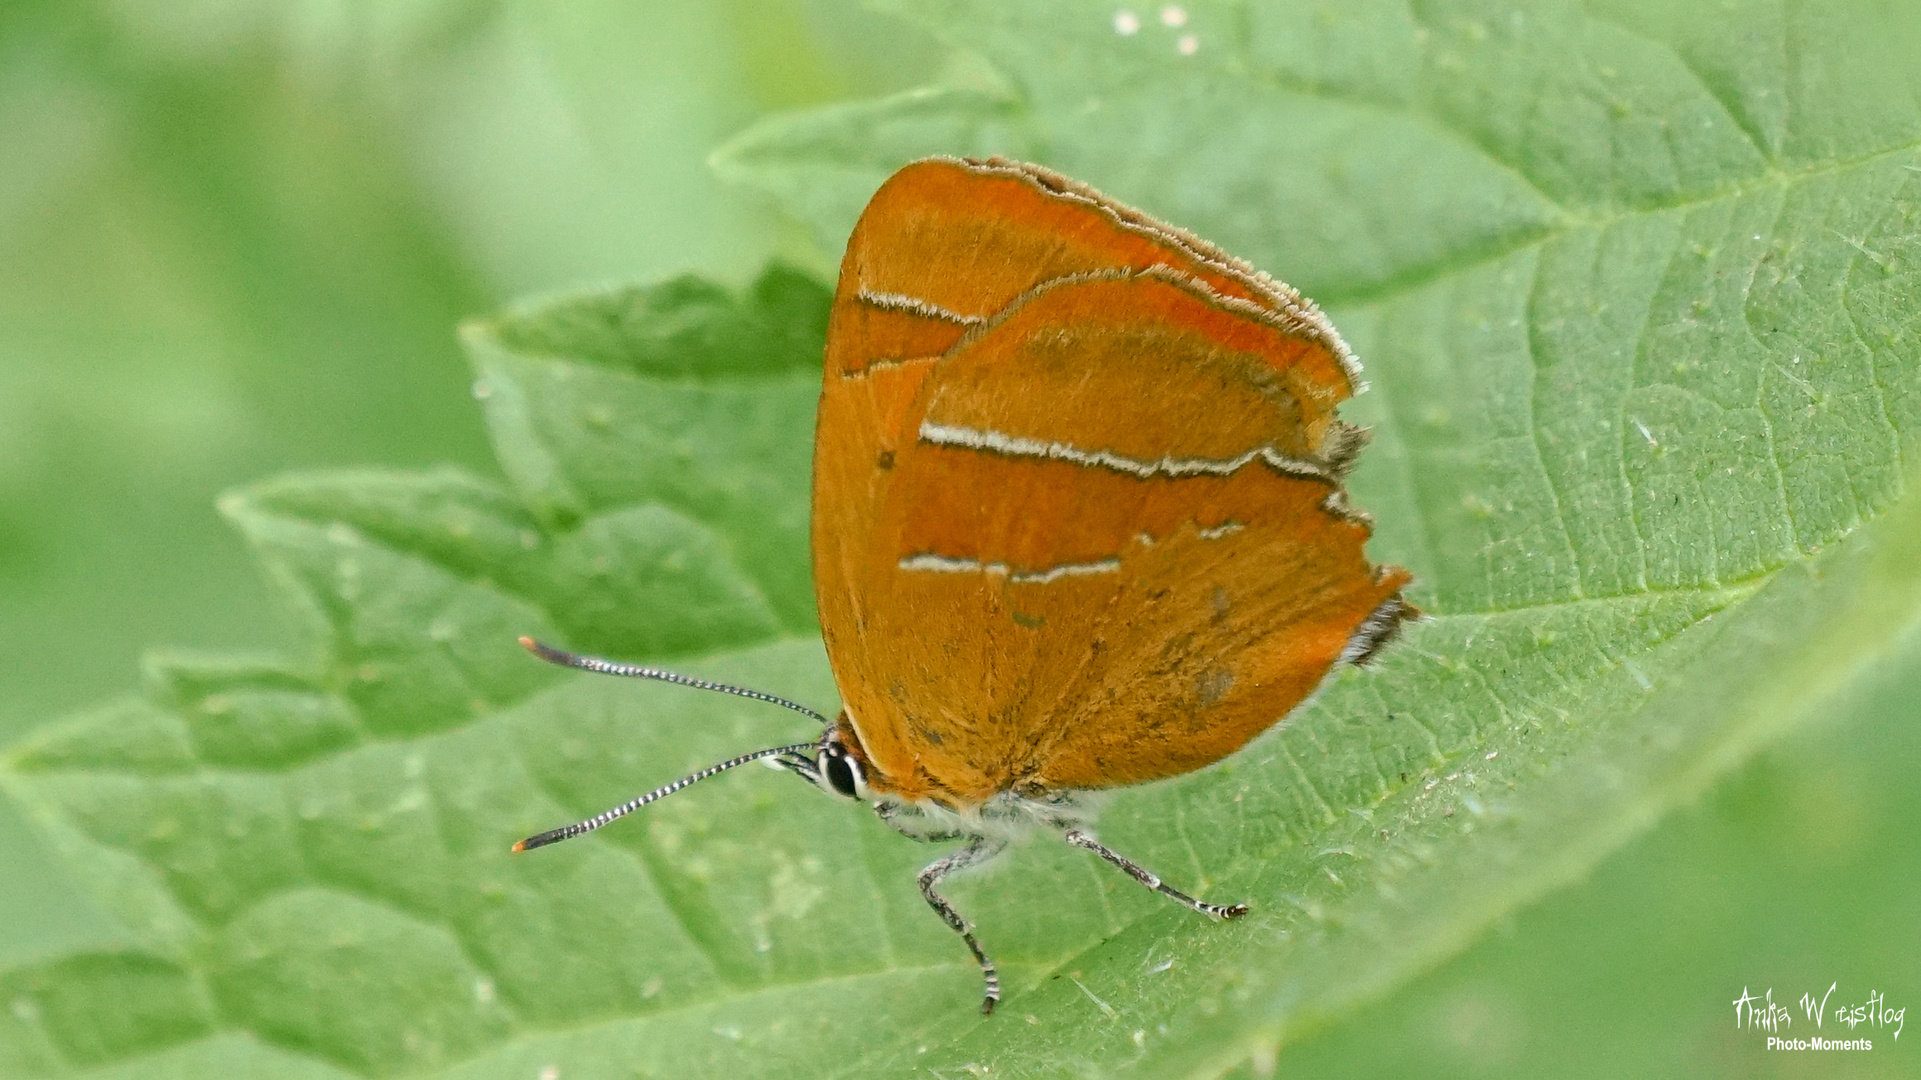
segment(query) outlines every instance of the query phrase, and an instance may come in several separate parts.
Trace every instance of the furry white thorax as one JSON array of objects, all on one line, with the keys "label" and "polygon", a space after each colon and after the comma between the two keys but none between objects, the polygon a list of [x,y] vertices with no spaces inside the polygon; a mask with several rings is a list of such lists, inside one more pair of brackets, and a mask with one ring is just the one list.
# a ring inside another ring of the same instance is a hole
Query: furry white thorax
[{"label": "furry white thorax", "polygon": [[1105,798],[1094,792],[1059,793],[1040,800],[1006,790],[973,808],[952,808],[931,800],[910,801],[882,794],[872,802],[874,811],[888,824],[905,835],[921,840],[979,836],[1008,842],[1037,830],[1057,833],[1090,826]]},{"label": "furry white thorax", "polygon": [[[1042,797],[1026,796],[1006,790],[973,807],[951,807],[931,799],[911,800],[871,789],[864,769],[855,768],[856,798],[869,804],[879,818],[903,834],[919,840],[979,837],[1008,841],[1038,829],[1058,832],[1090,826],[1105,801],[1105,792],[1088,791],[1054,792]],[[830,726],[822,735],[821,746],[824,753],[841,741],[837,726]],[[815,782],[831,795],[836,792],[821,779]]]}]

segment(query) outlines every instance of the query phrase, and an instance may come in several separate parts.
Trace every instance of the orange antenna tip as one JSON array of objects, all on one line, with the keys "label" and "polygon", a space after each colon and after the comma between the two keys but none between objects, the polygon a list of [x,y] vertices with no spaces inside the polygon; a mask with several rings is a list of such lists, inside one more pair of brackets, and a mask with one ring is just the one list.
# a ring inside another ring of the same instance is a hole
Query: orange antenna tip
[{"label": "orange antenna tip", "polygon": [[524,852],[527,848],[526,842],[523,840],[515,843],[511,849],[511,853],[519,853]]}]

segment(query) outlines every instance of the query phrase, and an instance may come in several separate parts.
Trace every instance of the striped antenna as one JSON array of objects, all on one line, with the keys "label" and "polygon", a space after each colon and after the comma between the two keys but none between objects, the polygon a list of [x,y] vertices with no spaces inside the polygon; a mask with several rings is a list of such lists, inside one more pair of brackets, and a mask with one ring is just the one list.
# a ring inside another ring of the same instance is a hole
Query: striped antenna
[{"label": "striped antenna", "polygon": [[[812,780],[817,776],[807,752],[818,748],[818,741],[765,749],[724,761],[664,786],[586,820],[524,839],[513,846],[514,853],[530,850],[591,832],[648,804],[716,774],[756,760],[773,757],[785,757],[779,764]],[[659,680],[698,689],[731,694],[783,706],[829,725],[829,718],[791,700],[742,687],[718,683],[668,671],[578,654],[550,647],[524,635],[518,643],[539,658],[553,664],[602,674]]]},{"label": "striped antenna", "polygon": [[794,701],[751,689],[714,682],[660,669],[618,662],[553,648],[523,635],[518,642],[540,659],[556,665],[610,675],[658,680],[698,689],[731,694],[778,705],[811,717],[825,725],[832,723],[827,717]]},{"label": "striped antenna", "polygon": [[661,799],[710,776],[756,760],[784,755],[804,756],[804,752],[815,749],[818,741],[761,750],[725,761],[680,779],[581,822],[542,833],[517,842],[512,849],[516,853],[548,845],[593,831],[652,802]]}]

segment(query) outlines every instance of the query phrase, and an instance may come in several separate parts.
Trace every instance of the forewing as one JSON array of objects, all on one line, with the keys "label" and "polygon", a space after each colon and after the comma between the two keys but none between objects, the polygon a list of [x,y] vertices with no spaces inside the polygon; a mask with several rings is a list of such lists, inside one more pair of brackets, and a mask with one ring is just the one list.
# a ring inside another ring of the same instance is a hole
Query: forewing
[{"label": "forewing", "polygon": [[[1165,268],[1270,313],[1269,317],[1324,346],[1338,365],[1352,365],[1343,345],[1311,303],[1253,268],[1182,232],[1048,170],[1016,161],[931,158],[904,167],[887,180],[871,200],[848,242],[830,318],[816,460],[819,472],[839,479],[832,484],[816,479],[815,538],[833,556],[831,535],[865,523],[880,496],[884,471],[872,468],[913,434],[902,413],[932,362],[1037,286],[1066,277]],[[823,612],[830,610],[829,587],[822,583]],[[858,476],[842,467],[858,464]]]}]

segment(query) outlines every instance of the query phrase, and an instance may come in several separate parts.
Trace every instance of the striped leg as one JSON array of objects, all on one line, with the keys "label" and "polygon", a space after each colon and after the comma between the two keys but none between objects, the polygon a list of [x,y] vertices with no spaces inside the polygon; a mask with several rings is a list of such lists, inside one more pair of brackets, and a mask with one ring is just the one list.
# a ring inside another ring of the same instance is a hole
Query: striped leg
[{"label": "striped leg", "polygon": [[1085,831],[1073,829],[1064,833],[1064,839],[1070,844],[1091,851],[1117,867],[1142,884],[1166,895],[1194,911],[1226,919],[1236,918],[1247,913],[1248,907],[1244,903],[1226,906],[1207,903],[1196,899],[1165,884],[1158,876],[1101,844]]},{"label": "striped leg", "polygon": [[927,902],[955,932],[961,936],[980,966],[984,979],[985,989],[982,1011],[984,1015],[992,1013],[1000,998],[1000,982],[995,968],[963,919],[947,899],[936,891],[935,886],[948,875],[980,864],[1000,853],[1007,846],[1005,841],[975,835],[967,846],[932,863],[923,869],[918,877],[919,888]]}]

